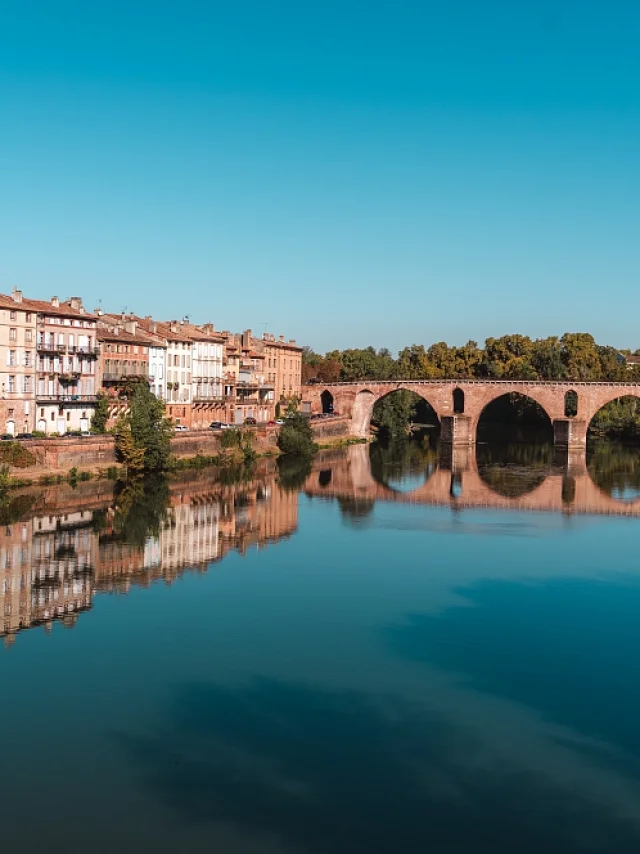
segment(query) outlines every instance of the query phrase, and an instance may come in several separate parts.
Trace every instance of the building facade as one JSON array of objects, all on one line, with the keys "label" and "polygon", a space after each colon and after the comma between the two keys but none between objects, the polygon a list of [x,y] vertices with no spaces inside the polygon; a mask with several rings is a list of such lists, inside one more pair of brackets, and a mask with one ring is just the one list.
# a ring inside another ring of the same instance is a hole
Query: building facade
[{"label": "building facade", "polygon": [[32,308],[36,312],[37,338],[36,344],[37,356],[35,401],[36,407],[35,425],[37,430],[48,434],[55,433],[62,435],[69,431],[88,430],[95,407],[97,390],[99,386],[98,365],[99,347],[97,341],[96,317],[84,309],[80,298],[74,297],[62,303],[54,296],[50,303],[32,300],[23,300],[26,309]]},{"label": "building facade", "polygon": [[36,359],[36,312],[24,305],[21,291],[14,290],[10,296],[0,295],[0,387],[1,391],[0,420],[0,433],[11,435],[33,431],[35,424],[35,378],[34,374]]}]

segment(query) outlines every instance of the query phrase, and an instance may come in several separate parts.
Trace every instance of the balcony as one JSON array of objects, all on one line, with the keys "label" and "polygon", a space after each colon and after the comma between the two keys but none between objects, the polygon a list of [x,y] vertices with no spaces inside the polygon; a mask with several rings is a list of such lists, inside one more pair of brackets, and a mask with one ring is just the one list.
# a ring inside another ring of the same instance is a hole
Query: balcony
[{"label": "balcony", "polygon": [[63,354],[67,352],[67,348],[65,344],[57,344],[57,343],[40,340],[37,344],[37,351],[44,353]]},{"label": "balcony", "polygon": [[119,372],[104,372],[102,375],[102,382],[115,382],[138,381],[142,380],[149,381],[149,380],[154,381],[145,373],[129,373]]},{"label": "balcony", "polygon": [[76,394],[44,394],[36,393],[36,402],[57,402],[80,403],[96,402],[97,397],[96,395]]},{"label": "balcony", "polygon": [[194,404],[205,404],[209,403],[214,404],[223,403],[225,399],[223,395],[211,396],[207,396],[203,395],[199,392],[196,392],[193,397],[192,400]]},{"label": "balcony", "polygon": [[91,347],[85,346],[69,345],[67,349],[70,354],[84,355],[93,357],[97,357],[100,353],[100,346]]}]

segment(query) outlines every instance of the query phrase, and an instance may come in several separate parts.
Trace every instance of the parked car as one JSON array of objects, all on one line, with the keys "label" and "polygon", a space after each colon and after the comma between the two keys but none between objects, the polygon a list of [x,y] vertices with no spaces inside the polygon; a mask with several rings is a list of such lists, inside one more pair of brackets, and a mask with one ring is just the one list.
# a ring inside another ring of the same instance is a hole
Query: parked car
[{"label": "parked car", "polygon": [[280,418],[279,418],[275,420],[275,424],[280,426],[284,424],[284,419]]},{"label": "parked car", "polygon": [[82,431],[80,435],[80,436],[84,438],[91,437],[93,434],[89,431]]},{"label": "parked car", "polygon": [[267,421],[267,426],[276,426],[277,422],[274,420],[271,420]]},{"label": "parked car", "polygon": [[225,425],[220,421],[214,421],[209,424],[209,429],[223,429]]},{"label": "parked car", "polygon": [[33,439],[33,437],[32,433],[28,432],[24,432],[22,433],[18,433],[16,437],[16,439],[21,440],[28,440]]},{"label": "parked car", "polygon": [[175,432],[184,432],[189,430],[189,427],[185,425],[180,424],[176,424],[173,428]]},{"label": "parked car", "polygon": [[244,424],[247,426],[256,426],[257,422],[255,418],[251,417],[247,417],[246,419],[245,417]]}]

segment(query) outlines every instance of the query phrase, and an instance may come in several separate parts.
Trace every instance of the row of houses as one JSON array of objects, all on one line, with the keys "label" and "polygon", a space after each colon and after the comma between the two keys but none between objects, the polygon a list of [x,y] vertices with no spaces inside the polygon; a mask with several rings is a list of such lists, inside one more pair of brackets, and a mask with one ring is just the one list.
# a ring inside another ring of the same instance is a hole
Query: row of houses
[{"label": "row of houses", "polygon": [[55,297],[48,301],[28,299],[17,289],[9,295],[0,295],[0,433],[15,435],[36,430],[48,434],[89,429],[99,393],[107,395],[112,416],[121,410],[132,383],[143,381],[166,406],[167,413],[176,423],[195,429],[205,428],[213,421],[241,424],[249,417],[261,423],[275,418],[277,404],[300,398],[302,349],[293,341],[266,333],[258,338],[249,331],[239,334],[216,330],[210,322],[199,326],[188,321],[156,321],[150,316],[86,311],[79,296],[62,301]]}]

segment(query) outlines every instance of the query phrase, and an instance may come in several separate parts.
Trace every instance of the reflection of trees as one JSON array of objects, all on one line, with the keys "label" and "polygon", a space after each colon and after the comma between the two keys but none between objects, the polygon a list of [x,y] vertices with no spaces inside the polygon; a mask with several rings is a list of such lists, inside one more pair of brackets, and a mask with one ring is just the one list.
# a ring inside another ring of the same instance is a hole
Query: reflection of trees
[{"label": "reflection of trees", "polygon": [[388,443],[375,442],[371,445],[369,452],[372,476],[378,483],[391,489],[390,481],[397,481],[407,478],[423,477],[426,482],[438,465],[438,454],[437,443],[430,443],[428,436],[422,441],[404,439]]},{"label": "reflection of trees", "polygon": [[481,734],[453,723],[454,718],[400,699],[385,697],[384,704],[359,691],[338,691],[269,679],[256,679],[247,685],[189,684],[179,690],[161,723],[143,733],[129,732],[118,739],[129,760],[134,762],[159,808],[177,811],[179,819],[191,828],[202,827],[202,838],[214,838],[218,827],[233,825],[253,841],[252,851],[277,839],[283,850],[320,854],[394,854],[399,851],[498,852],[514,850],[510,840],[518,838],[518,851],[526,854],[547,850],[575,854],[584,850],[584,839],[608,840],[616,852],[637,850],[638,834],[636,825],[612,820],[610,803],[585,798],[585,789],[569,789],[562,774],[542,780],[536,772],[524,773],[520,752],[503,751],[496,762]]},{"label": "reflection of trees", "polygon": [[553,445],[549,443],[541,444],[523,444],[515,442],[504,444],[479,444],[476,451],[479,477],[493,490],[504,497],[517,498],[530,492],[540,485],[553,470],[554,456]]},{"label": "reflection of trees", "polygon": [[286,491],[292,491],[297,492],[303,487],[311,471],[312,466],[310,457],[298,455],[288,455],[286,454],[278,458],[278,463],[279,485]]},{"label": "reflection of trees", "polygon": [[372,499],[353,497],[339,497],[337,499],[341,515],[344,520],[355,523],[368,517],[372,512],[376,502]]},{"label": "reflection of trees", "polygon": [[25,518],[27,518],[35,502],[35,496],[26,494],[15,496],[11,496],[6,490],[0,490],[0,525],[10,525]]},{"label": "reflection of trees", "polygon": [[633,498],[640,496],[640,454],[637,448],[631,448],[615,442],[607,441],[600,441],[589,444],[587,452],[587,465],[589,473],[594,483],[606,494],[613,497],[627,493]]},{"label": "reflection of trees", "polygon": [[114,507],[113,530],[117,538],[131,545],[143,547],[148,537],[158,537],[163,524],[166,520],[170,500],[168,484],[166,478],[158,476],[154,477],[133,479],[117,486]]}]

